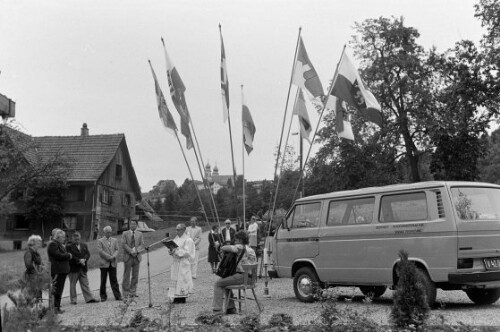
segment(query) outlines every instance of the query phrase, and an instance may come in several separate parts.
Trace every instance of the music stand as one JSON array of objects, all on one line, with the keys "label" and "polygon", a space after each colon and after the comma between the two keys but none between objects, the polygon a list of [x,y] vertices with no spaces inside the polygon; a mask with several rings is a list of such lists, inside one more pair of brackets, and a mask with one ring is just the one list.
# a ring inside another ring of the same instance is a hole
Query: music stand
[{"label": "music stand", "polygon": [[166,233],[166,238],[165,238],[150,245],[144,248],[145,252],[146,250],[147,262],[148,282],[149,303],[147,307],[143,307],[135,309],[139,310],[147,308],[154,308],[158,310],[161,309],[161,305],[153,306],[152,299],[151,291],[150,272],[150,265],[149,254],[150,248],[157,244],[161,243],[169,238],[169,233]]}]

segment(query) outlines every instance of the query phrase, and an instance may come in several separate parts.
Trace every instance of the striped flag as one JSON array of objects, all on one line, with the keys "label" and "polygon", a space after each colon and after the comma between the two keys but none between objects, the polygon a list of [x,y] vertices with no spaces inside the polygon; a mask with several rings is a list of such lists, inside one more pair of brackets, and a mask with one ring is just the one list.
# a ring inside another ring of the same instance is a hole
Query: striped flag
[{"label": "striped flag", "polygon": [[175,67],[166,50],[164,42],[162,37],[162,41],[164,49],[165,57],[167,68],[167,76],[170,89],[171,98],[180,116],[181,120],[181,132],[186,138],[186,148],[190,150],[193,146],[193,143],[189,126],[190,121],[190,117],[185,98],[184,93],[186,89],[176,67]]},{"label": "striped flag", "polygon": [[294,84],[300,88],[307,91],[315,98],[320,97],[324,95],[324,90],[318,75],[307,54],[303,41],[301,37],[299,37],[299,44],[292,82]]},{"label": "striped flag", "polygon": [[[227,71],[225,51],[223,39],[221,31],[220,30],[221,47],[221,91],[222,95],[223,113],[223,121],[226,122],[229,116],[229,85]],[[220,29],[220,24],[218,28]]]},{"label": "striped flag", "polygon": [[301,137],[305,139],[311,144],[311,141],[309,137],[312,130],[311,122],[310,122],[302,90],[299,90],[299,94],[294,107],[293,115],[297,115],[299,120]]},{"label": "striped flag", "polygon": [[[381,126],[382,120],[381,108],[378,102],[372,93],[367,88],[364,84],[360,76],[358,71],[353,64],[349,56],[345,53],[345,49],[340,60],[340,65],[338,69],[338,74],[336,78],[329,97],[330,100],[332,95],[341,99],[351,106],[355,108],[369,121]],[[326,104],[335,104],[328,100]]]},{"label": "striped flag", "polygon": [[167,131],[173,135],[176,136],[177,127],[173,117],[167,106],[163,93],[160,87],[155,73],[150,61],[148,60],[152,73],[154,79],[156,96],[158,108],[159,115],[162,122]]},{"label": "striped flag", "polygon": [[243,138],[243,142],[248,155],[253,149],[253,143],[254,137],[256,130],[249,108],[246,104],[243,92],[243,85],[242,88],[242,116]]}]

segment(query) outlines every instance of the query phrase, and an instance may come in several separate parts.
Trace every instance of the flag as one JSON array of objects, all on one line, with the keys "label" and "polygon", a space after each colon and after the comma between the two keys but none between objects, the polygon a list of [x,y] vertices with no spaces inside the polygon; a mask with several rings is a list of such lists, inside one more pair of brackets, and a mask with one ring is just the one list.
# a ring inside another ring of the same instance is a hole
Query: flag
[{"label": "flag", "polygon": [[[354,66],[350,58],[344,51],[341,58],[340,65],[338,69],[338,73],[331,91],[331,95],[341,99],[351,106],[357,109],[367,120],[375,123],[380,126],[382,122],[381,108],[375,97],[367,88],[364,84],[360,76],[358,71]],[[327,104],[332,104],[329,100]]]},{"label": "flag", "polygon": [[242,89],[242,118],[243,138],[243,142],[248,155],[253,149],[253,143],[254,137],[256,130],[250,111],[245,101],[243,91],[243,86]]},{"label": "flag", "polygon": [[300,88],[309,92],[314,98],[323,96],[324,92],[323,87],[320,81],[316,71],[313,66],[309,58],[307,53],[303,42],[301,37],[299,37],[299,45],[295,64],[294,69],[294,74],[291,82]]},{"label": "flag", "polygon": [[221,45],[221,91],[222,95],[223,113],[223,121],[226,122],[229,116],[229,85],[227,73],[226,60],[225,51],[222,34],[220,31]]},{"label": "flag", "polygon": [[310,122],[302,90],[299,90],[299,94],[294,107],[293,115],[297,115],[299,120],[300,126],[300,131],[301,137],[305,139],[310,143],[311,143],[309,136],[312,130],[311,122]]},{"label": "flag", "polygon": [[344,106],[344,102],[339,98],[335,98],[336,102],[335,113],[336,111],[335,126],[338,137],[341,138],[349,139],[354,141],[354,137],[351,124],[348,118],[346,121],[347,113]]},{"label": "flag", "polygon": [[155,73],[150,61],[149,63],[152,73],[154,79],[156,96],[159,114],[161,120],[167,131],[176,137],[177,128],[173,117],[168,108],[162,91],[160,87]]},{"label": "flag", "polygon": [[189,126],[190,118],[189,112],[187,106],[185,99],[184,93],[186,89],[176,67],[173,64],[166,50],[164,42],[162,38],[167,68],[167,76],[170,89],[170,92],[173,103],[179,114],[181,119],[181,132],[186,138],[186,148],[189,149],[193,147],[193,143]]}]

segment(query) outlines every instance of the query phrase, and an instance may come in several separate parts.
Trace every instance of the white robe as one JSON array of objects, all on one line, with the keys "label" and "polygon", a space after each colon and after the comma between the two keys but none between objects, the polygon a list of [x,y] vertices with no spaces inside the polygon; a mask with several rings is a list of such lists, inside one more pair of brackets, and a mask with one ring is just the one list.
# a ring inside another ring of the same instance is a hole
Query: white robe
[{"label": "white robe", "polygon": [[191,272],[191,262],[195,255],[195,246],[193,241],[185,232],[181,237],[177,236],[174,241],[178,246],[172,256],[173,258],[173,262],[171,266],[171,282],[169,286],[168,298],[172,302],[174,298],[187,297],[193,291],[193,284]]}]

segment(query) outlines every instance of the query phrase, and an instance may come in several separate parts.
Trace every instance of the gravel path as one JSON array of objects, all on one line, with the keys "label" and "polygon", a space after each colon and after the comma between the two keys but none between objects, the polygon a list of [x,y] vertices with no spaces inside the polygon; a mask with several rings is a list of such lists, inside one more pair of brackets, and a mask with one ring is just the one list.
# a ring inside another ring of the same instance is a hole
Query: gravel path
[{"label": "gravel path", "polygon": [[[143,308],[143,315],[151,319],[161,319],[165,325],[169,322],[176,325],[195,324],[196,317],[202,312],[211,312],[213,292],[213,285],[218,277],[212,274],[205,257],[199,263],[199,277],[195,281],[195,294],[189,297],[186,304],[168,305],[166,298],[168,290],[165,286],[170,277],[169,271],[152,276],[151,280],[152,292],[152,304],[159,308],[149,308],[147,279],[142,279],[139,283],[137,303],[127,305],[121,302],[110,300],[103,303],[70,305],[68,299],[63,299],[63,308],[66,312],[60,316],[64,325],[127,325],[137,309]],[[500,301],[491,306],[475,306],[462,291],[445,292],[438,291],[438,301],[442,304],[441,308],[432,310],[430,321],[440,325],[443,320],[446,324],[455,325],[461,323],[469,325],[500,326]],[[294,324],[308,324],[312,321],[318,321],[323,303],[302,303],[295,298],[293,291],[291,279],[272,279],[269,283],[270,298],[263,297],[264,291],[264,279],[259,280],[257,288],[257,294],[264,308],[261,318],[262,324],[267,324],[272,314],[279,313],[286,313],[292,315]],[[371,302],[366,302],[358,288],[339,287],[334,290],[335,295],[339,296],[337,303],[339,310],[354,310],[363,315],[372,319],[379,324],[387,325],[392,303],[392,291],[388,291],[382,297]],[[238,315],[228,315],[224,317],[231,323],[237,323],[242,316]],[[249,313],[258,313],[255,302],[249,300]]]}]

